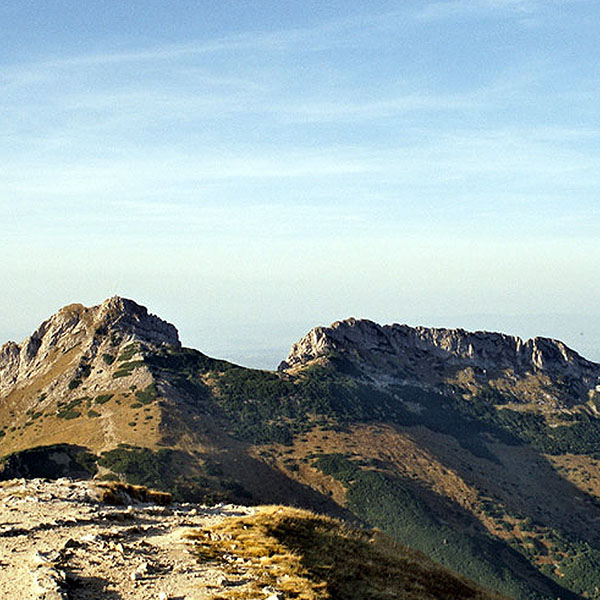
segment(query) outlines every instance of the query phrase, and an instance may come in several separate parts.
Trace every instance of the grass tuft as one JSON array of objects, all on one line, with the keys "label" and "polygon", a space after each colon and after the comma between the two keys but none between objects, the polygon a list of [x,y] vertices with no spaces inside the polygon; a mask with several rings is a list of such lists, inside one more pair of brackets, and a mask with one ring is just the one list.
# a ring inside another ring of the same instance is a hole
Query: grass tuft
[{"label": "grass tuft", "polygon": [[167,505],[172,501],[172,497],[170,493],[150,489],[144,486],[138,485],[134,485],[116,481],[104,481],[96,485],[100,495],[100,501],[108,504],[119,505],[127,505],[132,503],[132,501],[146,503],[153,503],[161,505]]}]

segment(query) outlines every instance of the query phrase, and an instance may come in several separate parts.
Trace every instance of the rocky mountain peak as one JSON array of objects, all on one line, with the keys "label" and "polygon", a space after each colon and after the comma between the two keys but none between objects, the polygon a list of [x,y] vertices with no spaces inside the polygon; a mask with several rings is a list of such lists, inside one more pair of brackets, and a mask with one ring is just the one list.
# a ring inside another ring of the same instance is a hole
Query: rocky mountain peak
[{"label": "rocky mountain peak", "polygon": [[130,335],[138,340],[156,344],[166,344],[181,347],[177,330],[175,326],[152,314],[143,306],[138,304],[132,300],[117,296],[113,296],[98,306],[92,308],[94,324],[98,327],[109,329],[118,329],[121,333]]},{"label": "rocky mountain peak", "polygon": [[47,370],[56,362],[76,348],[91,361],[98,353],[100,347],[109,343],[116,347],[122,343],[136,341],[157,345],[165,344],[181,347],[177,330],[174,326],[154,315],[148,313],[147,309],[131,300],[115,296],[96,306],[86,307],[80,304],[72,304],[64,307],[40,325],[35,332],[21,343],[9,342],[0,347],[0,393],[5,393],[17,383]]},{"label": "rocky mountain peak", "polygon": [[495,370],[511,369],[518,373],[535,372],[546,372],[560,376],[585,378],[589,385],[599,383],[600,365],[587,360],[558,340],[538,337],[525,341],[518,337],[495,332],[481,331],[470,332],[460,329],[413,327],[403,324],[380,325],[371,321],[352,318],[336,322],[328,327],[317,327],[293,345],[287,358],[280,365],[280,370],[298,367],[332,353],[342,353],[365,371],[376,371],[394,374],[399,371],[406,372],[408,366],[417,359],[423,364],[441,364],[445,366],[466,367]]}]

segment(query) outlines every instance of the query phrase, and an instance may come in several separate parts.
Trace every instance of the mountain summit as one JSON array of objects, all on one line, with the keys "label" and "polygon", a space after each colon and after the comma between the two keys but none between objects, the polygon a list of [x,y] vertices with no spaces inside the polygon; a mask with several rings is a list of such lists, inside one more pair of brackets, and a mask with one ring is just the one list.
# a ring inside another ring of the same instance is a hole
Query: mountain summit
[{"label": "mountain summit", "polygon": [[74,348],[79,346],[82,351],[81,375],[99,355],[122,343],[138,341],[156,345],[165,344],[180,347],[180,343],[177,330],[174,326],[154,315],[148,313],[147,309],[131,300],[115,296],[96,306],[87,308],[80,304],[72,304],[64,307],[51,317],[42,323],[34,333],[20,344],[9,342],[0,347],[0,394],[7,393],[9,389],[31,378],[38,376],[52,365],[56,359],[69,353]]},{"label": "mountain summit", "polygon": [[560,381],[575,388],[579,399],[584,398],[600,384],[600,365],[587,360],[558,340],[536,337],[525,341],[518,337],[499,333],[483,331],[470,332],[460,329],[414,327],[398,324],[380,325],[371,321],[352,318],[336,322],[328,327],[316,327],[292,346],[289,356],[278,366],[281,372],[305,367],[312,362],[333,355],[341,356],[360,372],[375,379],[418,383],[447,380],[462,370],[470,369],[473,376],[487,382],[490,377],[546,376],[555,382]]},{"label": "mountain summit", "polygon": [[361,355],[378,355],[382,357],[398,357],[408,354],[422,354],[452,364],[487,369],[513,368],[519,372],[555,371],[565,375],[596,377],[600,375],[600,365],[587,360],[558,340],[540,337],[536,337],[525,341],[518,337],[495,332],[481,331],[470,332],[462,329],[415,327],[400,324],[380,325],[369,320],[348,319],[334,322],[330,327],[316,327],[293,345],[287,358],[280,365],[281,370],[304,364],[332,352],[347,352],[354,351]]}]

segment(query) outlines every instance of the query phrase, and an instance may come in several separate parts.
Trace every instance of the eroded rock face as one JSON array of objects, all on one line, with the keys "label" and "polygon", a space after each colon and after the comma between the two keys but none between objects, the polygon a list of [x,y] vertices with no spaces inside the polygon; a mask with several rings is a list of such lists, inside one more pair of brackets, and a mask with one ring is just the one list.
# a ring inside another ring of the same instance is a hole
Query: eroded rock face
[{"label": "eroded rock face", "polygon": [[393,369],[417,360],[424,364],[428,361],[440,364],[498,370],[511,369],[518,373],[543,372],[566,377],[584,379],[591,385],[596,383],[600,375],[600,365],[587,360],[558,340],[538,337],[525,341],[519,337],[483,331],[470,332],[460,329],[427,328],[396,324],[382,326],[368,320],[347,319],[333,323],[330,327],[317,327],[293,345],[287,358],[281,364],[279,369],[284,370],[301,366],[315,359],[334,353],[340,353],[360,366],[378,370]]},{"label": "eroded rock face", "polygon": [[[130,300],[115,296],[94,307],[87,308],[80,304],[66,306],[40,325],[34,333],[20,344],[9,342],[0,347],[0,397],[8,392],[19,383],[44,373],[76,347],[82,352],[88,364],[95,360],[101,348],[110,342],[115,347],[125,342],[139,341],[155,345],[169,345],[180,347],[180,343],[177,330],[174,326],[154,315],[148,313],[147,309]],[[85,370],[85,363],[79,367]]]},{"label": "eroded rock face", "polygon": [[177,330],[175,326],[148,312],[146,308],[130,300],[116,296],[107,300],[97,307],[89,310],[95,310],[94,322],[109,329],[117,329],[127,334],[138,340],[156,344],[169,344],[177,347],[181,346]]}]

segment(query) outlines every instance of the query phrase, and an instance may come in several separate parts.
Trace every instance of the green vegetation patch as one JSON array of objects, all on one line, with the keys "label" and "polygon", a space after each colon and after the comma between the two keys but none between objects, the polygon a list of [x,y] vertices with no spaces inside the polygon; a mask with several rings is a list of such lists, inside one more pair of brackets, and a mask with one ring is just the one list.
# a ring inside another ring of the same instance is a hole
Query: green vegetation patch
[{"label": "green vegetation patch", "polygon": [[[555,427],[549,426],[542,415],[530,412],[518,411],[507,408],[497,408],[487,400],[478,396],[470,400],[446,397],[444,410],[428,411],[428,416],[433,417],[442,427],[465,432],[464,427],[457,427],[456,416],[471,423],[482,431],[486,430],[505,443],[516,444],[524,442],[532,445],[543,453],[557,455],[568,453],[579,454],[592,454],[600,450],[600,420],[584,412],[568,416],[572,423]],[[494,404],[503,404],[495,396]],[[426,398],[426,394],[422,394],[420,400]]]},{"label": "green vegetation patch", "polygon": [[104,353],[102,356],[104,362],[108,365],[112,365],[116,358],[115,355],[108,353]]},{"label": "green vegetation patch", "polygon": [[75,389],[81,385],[82,384],[82,380],[79,378],[75,378],[70,381],[69,380],[68,388],[71,390]]},{"label": "green vegetation patch", "polygon": [[[348,509],[359,518],[372,526],[377,527],[409,546],[423,552],[437,562],[473,580],[514,598],[528,599],[574,598],[572,594],[542,574],[534,571],[524,557],[504,543],[482,535],[466,534],[438,521],[427,506],[422,502],[398,479],[376,470],[362,470],[359,465],[340,454],[320,455],[314,463],[322,472],[335,478],[346,486],[346,504]],[[527,579],[518,574],[528,573]]]},{"label": "green vegetation patch", "polygon": [[54,479],[62,477],[89,478],[97,472],[96,457],[87,448],[68,444],[57,444],[46,446],[41,446],[10,454],[0,459],[0,480],[23,477],[28,478],[36,478],[41,477]]},{"label": "green vegetation patch", "polygon": [[229,367],[229,363],[210,358],[195,350],[185,349],[166,348],[147,356],[145,360],[150,369],[168,374],[170,379],[180,391],[184,393],[190,402],[196,405],[211,399],[211,394],[210,390],[203,380],[203,375]]},{"label": "green vegetation patch", "polygon": [[579,544],[578,552],[560,561],[559,572],[559,576],[562,584],[589,598],[600,598],[600,551],[585,544]]},{"label": "green vegetation patch", "polygon": [[43,415],[43,411],[35,411],[34,409],[30,409],[26,411],[26,413],[31,421],[37,420],[39,418]]},{"label": "green vegetation patch", "polygon": [[155,384],[150,384],[143,390],[139,390],[135,392],[135,396],[138,402],[144,405],[151,403],[158,398],[158,393]]},{"label": "green vegetation patch", "polygon": [[[178,350],[169,349],[145,358],[149,368],[171,373],[175,384],[196,405],[203,404],[215,414],[226,418],[231,432],[237,437],[256,443],[276,442],[289,445],[296,434],[304,433],[314,427],[317,414],[322,422],[333,426],[352,421],[381,418],[395,403],[391,397],[345,374],[341,374],[332,367],[308,369],[296,379],[280,374],[248,369],[210,358],[198,352],[186,349]],[[207,377],[212,381],[213,390],[204,382]]]},{"label": "green vegetation patch", "polygon": [[127,377],[131,375],[135,369],[139,368],[145,364],[144,360],[139,360],[135,361],[125,362],[119,364],[118,370],[114,372],[112,376],[114,379],[118,378]]},{"label": "green vegetation patch", "polygon": [[118,357],[118,362],[121,363],[125,362],[130,361],[133,356],[139,352],[139,344],[135,343],[131,343],[121,349],[121,352]]},{"label": "green vegetation patch", "polygon": [[103,404],[109,401],[114,395],[115,394],[102,394],[95,397],[95,403],[99,404]]},{"label": "green vegetation patch", "polygon": [[182,477],[181,468],[187,457],[183,452],[169,449],[153,450],[121,443],[116,449],[103,453],[98,461],[99,465],[107,468],[127,482],[134,484],[172,493],[175,500],[201,502],[217,501],[223,499],[214,490],[210,489],[210,484],[205,478],[194,476]]},{"label": "green vegetation patch", "polygon": [[532,539],[533,547],[525,547],[520,550],[534,562],[542,555],[549,558],[551,562],[542,565],[541,570],[560,584],[572,590],[586,598],[597,600],[600,598],[600,550],[586,542],[553,528],[536,525],[530,519],[526,519],[520,528],[535,532],[537,537]]},{"label": "green vegetation patch", "polygon": [[81,417],[81,413],[79,411],[71,410],[66,410],[58,413],[57,416],[64,419],[69,420]]},{"label": "green vegetation patch", "polygon": [[59,402],[58,405],[57,417],[64,419],[72,419],[77,418],[81,416],[81,412],[75,409],[79,407],[87,398],[83,397],[71,401],[67,403]]},{"label": "green vegetation patch", "polygon": [[507,409],[497,410],[493,418],[497,422],[523,440],[530,443],[544,453],[556,455],[568,453],[579,454],[590,454],[596,452],[600,449],[600,420],[590,416],[586,413],[579,413],[572,424],[555,427],[550,427],[541,415],[530,413],[519,412]]},{"label": "green vegetation patch", "polygon": [[163,489],[171,474],[178,452],[164,448],[154,452],[147,448],[125,446],[103,453],[100,458],[98,464],[107,468],[114,472],[125,476],[128,483]]}]

